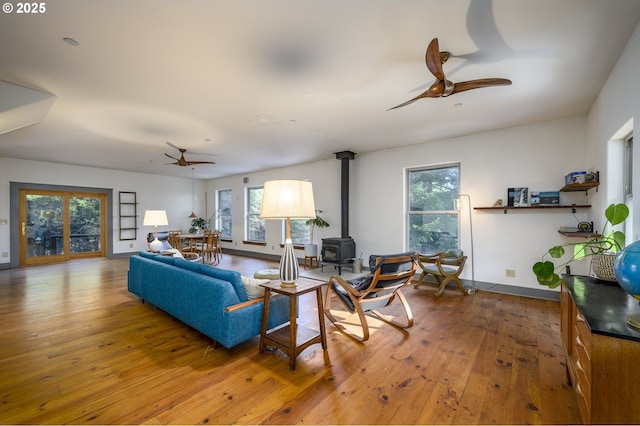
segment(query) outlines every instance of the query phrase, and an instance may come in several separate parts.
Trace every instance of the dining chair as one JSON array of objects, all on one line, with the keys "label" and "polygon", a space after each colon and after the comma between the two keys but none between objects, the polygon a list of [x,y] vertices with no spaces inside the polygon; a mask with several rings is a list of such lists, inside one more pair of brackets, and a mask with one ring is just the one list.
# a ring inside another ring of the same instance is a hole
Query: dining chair
[{"label": "dining chair", "polygon": [[186,260],[193,261],[200,261],[200,257],[197,251],[193,250],[188,246],[185,247],[184,242],[178,233],[169,233],[168,240],[169,244],[174,248],[178,250]]},{"label": "dining chair", "polygon": [[216,255],[215,233],[211,232],[205,232],[202,242],[197,245],[197,249],[198,253],[202,256],[202,263],[217,263],[218,259]]}]

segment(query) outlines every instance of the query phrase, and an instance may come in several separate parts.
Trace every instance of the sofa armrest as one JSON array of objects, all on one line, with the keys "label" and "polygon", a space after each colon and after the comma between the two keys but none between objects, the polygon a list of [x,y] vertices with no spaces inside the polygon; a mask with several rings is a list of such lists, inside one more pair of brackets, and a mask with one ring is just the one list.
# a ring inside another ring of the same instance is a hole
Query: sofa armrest
[{"label": "sofa armrest", "polygon": [[262,298],[251,299],[247,301],[243,302],[233,305],[229,306],[224,309],[225,312],[232,312],[237,310],[242,309],[248,306],[254,305],[260,303],[264,301],[264,297],[260,297]]}]

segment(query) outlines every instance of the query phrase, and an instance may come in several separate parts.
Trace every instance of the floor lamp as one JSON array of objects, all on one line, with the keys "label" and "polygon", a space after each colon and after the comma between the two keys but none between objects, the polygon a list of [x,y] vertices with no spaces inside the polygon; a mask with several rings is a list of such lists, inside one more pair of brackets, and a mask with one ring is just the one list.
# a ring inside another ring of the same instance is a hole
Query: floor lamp
[{"label": "floor lamp", "polygon": [[473,294],[477,292],[477,289],[475,283],[474,253],[473,231],[472,220],[472,214],[471,199],[468,194],[459,194],[456,198],[459,212],[461,210],[459,202],[461,198],[466,198],[468,203],[469,228],[470,230],[471,256],[472,286],[465,288],[466,294]]},{"label": "floor lamp", "polygon": [[263,188],[261,212],[260,217],[264,219],[273,219],[286,220],[286,236],[283,253],[281,257],[279,270],[282,287],[291,287],[296,286],[296,281],[299,276],[299,266],[294,250],[291,238],[290,219],[311,219],[316,217],[312,185],[310,181],[290,180],[274,180],[265,182]]}]

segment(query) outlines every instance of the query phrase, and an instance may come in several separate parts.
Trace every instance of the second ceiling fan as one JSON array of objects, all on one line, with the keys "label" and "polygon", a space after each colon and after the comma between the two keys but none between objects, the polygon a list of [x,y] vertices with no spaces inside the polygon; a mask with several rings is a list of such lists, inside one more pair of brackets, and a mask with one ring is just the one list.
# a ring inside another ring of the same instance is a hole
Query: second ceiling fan
[{"label": "second ceiling fan", "polygon": [[469,90],[494,86],[509,85],[513,84],[510,80],[501,78],[490,78],[478,79],[456,83],[447,79],[444,73],[442,66],[450,57],[450,51],[439,52],[439,46],[438,39],[434,38],[428,45],[425,56],[427,68],[436,77],[436,81],[423,93],[401,104],[389,109],[391,110],[408,105],[419,99],[445,97],[457,93]]},{"label": "second ceiling fan", "polygon": [[[181,157],[177,158],[171,155],[165,153],[165,156],[177,161],[169,164],[177,165],[183,167],[194,165],[205,164],[215,164],[215,162],[207,161],[187,161],[184,156],[184,153],[187,152],[187,149],[181,148],[174,145],[169,142],[166,142],[168,146],[178,150],[180,152],[180,156]],[[199,154],[202,155],[215,155],[213,154]]]}]

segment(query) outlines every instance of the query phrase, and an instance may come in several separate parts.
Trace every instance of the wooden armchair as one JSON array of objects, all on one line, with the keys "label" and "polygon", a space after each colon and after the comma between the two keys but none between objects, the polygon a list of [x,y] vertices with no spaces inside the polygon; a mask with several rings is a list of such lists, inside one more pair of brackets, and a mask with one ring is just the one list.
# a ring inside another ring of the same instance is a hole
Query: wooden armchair
[{"label": "wooden armchair", "polygon": [[[359,342],[363,342],[369,339],[369,329],[366,318],[365,313],[370,313],[390,324],[403,329],[413,327],[413,315],[406,299],[402,293],[401,288],[410,284],[416,270],[417,253],[408,252],[399,254],[380,256],[370,256],[370,264],[371,274],[363,277],[347,281],[337,275],[331,276],[328,285],[324,307],[324,312],[327,317],[338,329]],[[334,294],[350,314],[357,313],[362,331],[361,335],[349,331],[332,312],[332,298]],[[400,322],[391,317],[380,314],[377,310],[391,305],[397,297],[405,311],[406,321]]]},{"label": "wooden armchair", "polygon": [[437,297],[441,296],[447,284],[451,282],[455,282],[460,290],[464,293],[463,287],[459,277],[464,267],[467,258],[461,250],[457,249],[452,249],[445,252],[441,252],[433,255],[424,255],[420,254],[418,257],[418,263],[422,271],[419,279],[414,282],[414,289],[424,282],[427,275],[433,275],[440,287],[433,296]]}]

